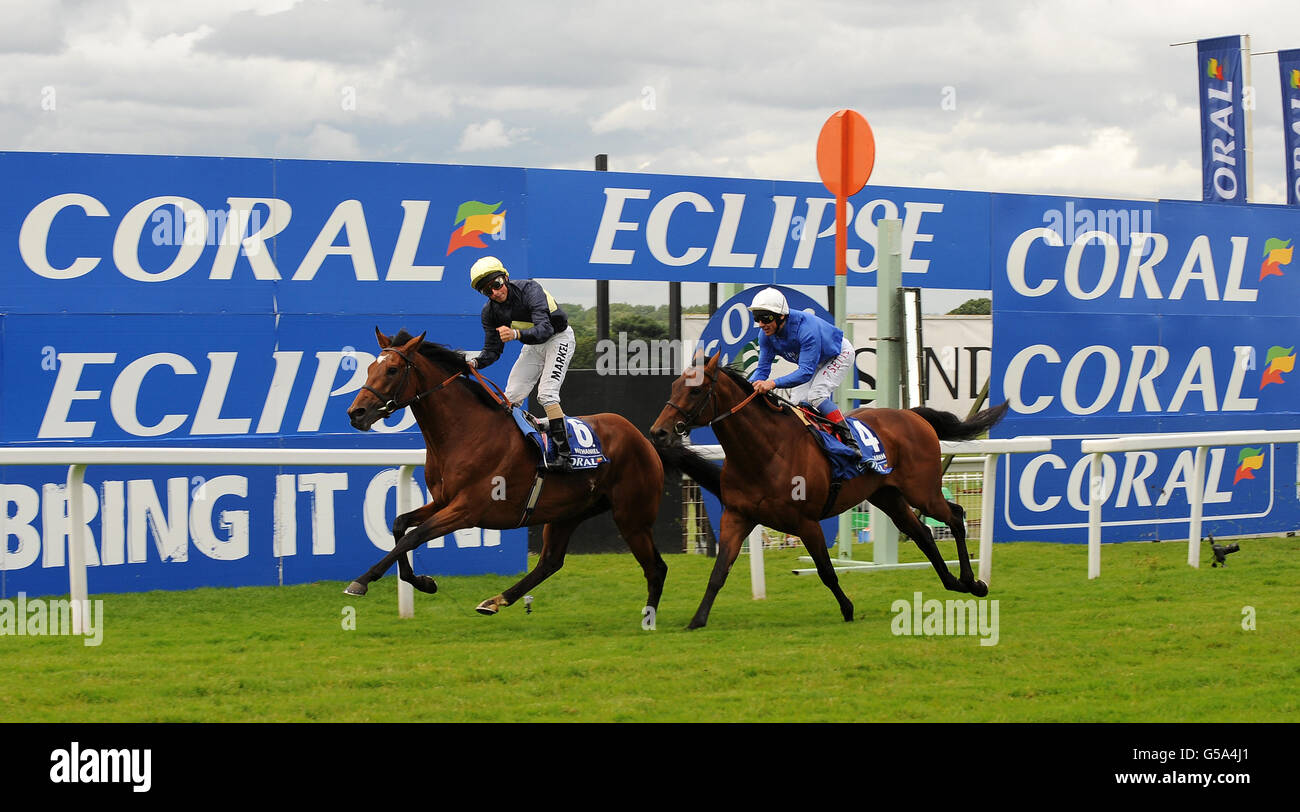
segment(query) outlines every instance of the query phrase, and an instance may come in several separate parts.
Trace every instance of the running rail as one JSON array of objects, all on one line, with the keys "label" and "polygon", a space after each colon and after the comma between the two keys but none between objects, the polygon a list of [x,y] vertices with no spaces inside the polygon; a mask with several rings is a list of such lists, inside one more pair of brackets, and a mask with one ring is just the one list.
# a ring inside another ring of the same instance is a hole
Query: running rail
[{"label": "running rail", "polygon": [[[67,465],[68,513],[71,518],[83,515],[82,488],[86,466],[95,464],[118,465],[179,465],[190,464],[213,465],[325,466],[347,465],[375,467],[398,467],[397,515],[408,512],[416,507],[410,504],[409,488],[402,486],[412,478],[415,467],[425,464],[426,450],[384,449],[320,449],[77,447],[0,447],[0,466],[19,465]],[[84,611],[88,600],[85,558],[85,525],[71,520],[68,544],[68,565],[73,634],[82,634],[85,630]],[[398,614],[404,618],[414,617],[414,594],[412,585],[398,579]]]},{"label": "running rail", "polygon": [[[1103,456],[1109,452],[1196,448],[1188,496],[1190,507],[1188,561],[1190,566],[1199,568],[1201,534],[1207,449],[1211,447],[1264,443],[1270,444],[1300,442],[1300,430],[1236,430],[1238,431],[1134,435],[1081,441],[1081,452],[1090,455],[1090,483],[1103,483]],[[1100,576],[1101,525],[1101,489],[1094,484],[1089,491],[1088,547],[1088,579],[1094,579]]]}]

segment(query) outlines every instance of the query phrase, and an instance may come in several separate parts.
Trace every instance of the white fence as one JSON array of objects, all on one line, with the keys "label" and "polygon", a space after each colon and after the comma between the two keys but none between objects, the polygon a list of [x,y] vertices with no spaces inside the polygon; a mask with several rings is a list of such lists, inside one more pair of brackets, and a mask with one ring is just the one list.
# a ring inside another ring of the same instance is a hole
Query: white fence
[{"label": "white fence", "polygon": [[[375,449],[296,449],[173,448],[108,447],[0,447],[0,465],[68,465],[67,484],[70,516],[83,516],[82,488],[86,465],[199,465],[338,466],[398,467],[397,511],[399,515],[418,507],[410,504],[410,489],[401,485],[411,479],[415,467],[423,465],[426,458],[425,450]],[[83,613],[88,600],[85,555],[87,541],[84,524],[74,521],[70,523],[68,565],[73,634],[83,634],[85,629]],[[409,618],[414,616],[414,594],[412,586],[398,579],[398,607],[400,617]]]},{"label": "white fence", "polygon": [[1196,448],[1193,470],[1188,487],[1188,497],[1190,506],[1188,564],[1193,567],[1199,567],[1200,550],[1207,449],[1211,447],[1264,443],[1270,444],[1300,442],[1300,430],[1239,430],[1241,431],[1138,435],[1081,441],[1082,453],[1091,454],[1090,471],[1088,538],[1088,577],[1093,580],[1100,575],[1101,512],[1104,454],[1109,452]]}]

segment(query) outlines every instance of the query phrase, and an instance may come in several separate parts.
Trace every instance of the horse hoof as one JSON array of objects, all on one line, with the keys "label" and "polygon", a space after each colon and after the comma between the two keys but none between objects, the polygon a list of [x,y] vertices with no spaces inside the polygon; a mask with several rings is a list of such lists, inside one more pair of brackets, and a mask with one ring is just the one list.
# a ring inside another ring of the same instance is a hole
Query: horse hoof
[{"label": "horse hoof", "polygon": [[481,614],[489,616],[497,614],[502,606],[508,605],[500,595],[486,600],[485,600],[476,607],[476,611]]},{"label": "horse hoof", "polygon": [[989,590],[987,585],[983,581],[977,580],[970,586],[970,592],[976,597],[981,598],[987,596]]},{"label": "horse hoof", "polygon": [[369,588],[358,581],[354,581],[344,590],[344,594],[355,596],[365,596]]},{"label": "horse hoof", "polygon": [[434,579],[429,576],[417,576],[410,582],[415,589],[427,594],[433,594],[437,592],[438,588]]}]

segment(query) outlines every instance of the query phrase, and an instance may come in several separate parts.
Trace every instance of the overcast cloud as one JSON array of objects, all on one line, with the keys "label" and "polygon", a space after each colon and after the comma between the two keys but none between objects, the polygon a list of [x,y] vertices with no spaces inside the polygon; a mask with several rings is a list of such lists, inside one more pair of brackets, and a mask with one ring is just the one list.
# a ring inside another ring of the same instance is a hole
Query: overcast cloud
[{"label": "overcast cloud", "polygon": [[[1261,2],[913,2],[662,0],[653,3],[435,2],[356,0],[229,0],[220,3],[167,0],[0,0],[0,148],[12,150],[309,158],[589,169],[597,152],[610,154],[610,170],[815,181],[814,143],[822,124],[837,108],[852,107],[870,120],[878,146],[873,185],[1142,198],[1200,199],[1196,48],[1170,44],[1223,35],[1249,34],[1254,52],[1300,47],[1300,7],[1292,0]],[[1275,55],[1254,56],[1254,202],[1284,203],[1281,101]]]}]

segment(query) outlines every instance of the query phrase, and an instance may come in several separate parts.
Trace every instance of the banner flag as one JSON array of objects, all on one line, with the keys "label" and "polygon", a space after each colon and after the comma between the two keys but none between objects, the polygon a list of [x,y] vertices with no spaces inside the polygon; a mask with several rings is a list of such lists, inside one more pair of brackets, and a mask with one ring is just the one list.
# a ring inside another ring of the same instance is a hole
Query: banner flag
[{"label": "banner flag", "polygon": [[1243,36],[1237,35],[1197,41],[1203,187],[1203,201],[1208,202],[1248,202],[1247,132],[1244,99],[1245,83],[1243,69]]},{"label": "banner flag", "polygon": [[1300,205],[1300,49],[1279,50],[1278,55],[1281,84],[1287,194],[1287,205],[1295,206]]}]

